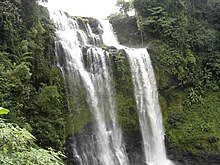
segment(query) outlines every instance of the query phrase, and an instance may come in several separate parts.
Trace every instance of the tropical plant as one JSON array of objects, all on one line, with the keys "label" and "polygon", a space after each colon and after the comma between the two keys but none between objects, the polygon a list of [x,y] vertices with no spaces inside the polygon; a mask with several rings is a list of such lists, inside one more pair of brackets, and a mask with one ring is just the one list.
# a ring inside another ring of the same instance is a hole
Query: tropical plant
[{"label": "tropical plant", "polygon": [[[39,147],[35,144],[35,137],[29,132],[25,129],[20,127],[16,124],[11,123],[7,123],[3,118],[0,118],[0,164],[15,165],[46,165],[44,164],[53,165],[62,165],[64,164],[61,159],[60,156],[65,156],[60,153],[55,152],[54,150],[50,148],[47,150],[43,149]],[[8,114],[9,110],[0,107],[0,115],[7,114]]]}]

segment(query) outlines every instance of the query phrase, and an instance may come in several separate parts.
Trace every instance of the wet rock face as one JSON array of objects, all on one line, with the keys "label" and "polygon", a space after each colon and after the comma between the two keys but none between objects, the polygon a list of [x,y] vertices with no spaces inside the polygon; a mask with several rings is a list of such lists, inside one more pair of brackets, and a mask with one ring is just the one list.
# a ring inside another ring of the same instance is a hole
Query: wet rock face
[{"label": "wet rock face", "polygon": [[[76,165],[80,164],[80,160],[78,156],[76,154],[80,155],[88,149],[88,151],[95,145],[96,141],[94,134],[95,129],[94,131],[93,124],[95,123],[90,123],[84,127],[84,131],[83,133],[71,134],[67,137],[66,150],[67,155],[68,159],[67,161],[67,165]],[[132,133],[134,134],[124,134],[124,138],[126,146],[125,145],[126,149],[128,155],[129,161],[131,165],[146,165],[145,163],[144,156],[142,148],[142,142],[141,133],[138,131],[135,132]],[[94,162],[93,155],[88,154],[87,152],[88,157],[87,157],[89,162],[91,162],[91,165],[95,163]],[[79,141],[82,143],[76,143],[76,141],[79,142]],[[76,153],[77,150],[77,154]]]},{"label": "wet rock face", "polygon": [[129,160],[131,165],[146,165],[145,163],[143,150],[142,149],[143,144],[141,143],[143,142],[142,139],[141,132],[138,130],[137,130],[132,133],[133,134],[128,134],[124,133],[123,136],[124,134],[125,145],[126,143],[126,148]]},{"label": "wet rock face", "polygon": [[[68,159],[67,160],[67,165],[79,165],[83,159],[83,157],[79,157],[79,155],[81,155],[87,151],[88,151],[87,156],[87,161],[91,163],[92,164],[94,164],[94,155],[91,155],[89,152],[90,149],[95,145],[96,141],[94,133],[95,132],[94,127],[94,123],[90,122],[92,123],[88,123],[84,128],[84,132],[82,133],[69,134],[68,138],[67,136],[66,147],[66,151]],[[76,141],[79,142],[81,143],[76,143]]]},{"label": "wet rock face", "polygon": [[220,163],[220,155],[214,154],[212,155],[204,153],[202,154],[194,154],[187,152],[181,152],[170,148],[170,147],[167,141],[166,140],[167,157],[173,161],[176,165],[219,165]]},{"label": "wet rock face", "polygon": [[78,17],[76,18],[80,28],[81,29],[84,31],[87,31],[86,26],[86,24],[89,24],[93,33],[97,35],[99,35],[103,34],[103,31],[101,25],[100,27],[100,23],[99,20],[94,18],[88,17]]},{"label": "wet rock face", "polygon": [[189,153],[180,153],[178,154],[173,152],[171,155],[168,155],[170,159],[171,159],[176,163],[174,164],[181,165],[219,165],[220,163],[220,157],[217,155],[212,155],[212,156],[204,154],[205,155],[196,155]]},{"label": "wet rock face", "polygon": [[129,17],[125,18],[112,18],[110,19],[110,23],[111,23],[120,43],[120,44],[133,47],[140,47],[142,44],[142,39],[140,31],[138,29],[136,21],[137,21],[135,17]]},{"label": "wet rock face", "polygon": [[101,25],[100,27],[100,23],[98,19],[92,18],[88,17],[90,18],[86,18],[89,20],[89,25],[91,26],[92,30],[93,33],[97,35],[99,35],[103,34],[103,31]]}]

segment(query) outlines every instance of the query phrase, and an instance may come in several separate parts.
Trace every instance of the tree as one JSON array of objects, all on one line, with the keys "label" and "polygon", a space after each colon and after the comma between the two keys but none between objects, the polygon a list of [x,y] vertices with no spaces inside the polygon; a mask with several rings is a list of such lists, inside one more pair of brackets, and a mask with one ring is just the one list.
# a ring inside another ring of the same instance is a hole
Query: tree
[{"label": "tree", "polygon": [[127,16],[130,9],[130,2],[125,0],[117,0],[117,2],[116,6],[118,6],[121,13]]}]

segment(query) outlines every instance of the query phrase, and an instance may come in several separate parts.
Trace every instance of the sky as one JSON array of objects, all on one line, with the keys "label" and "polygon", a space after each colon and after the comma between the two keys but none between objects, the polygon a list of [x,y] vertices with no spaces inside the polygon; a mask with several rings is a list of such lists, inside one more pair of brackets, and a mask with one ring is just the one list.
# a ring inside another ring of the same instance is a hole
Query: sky
[{"label": "sky", "polygon": [[58,9],[63,10],[67,12],[71,15],[76,16],[82,16],[100,18],[105,18],[111,14],[117,11],[117,9],[115,6],[115,5],[117,2],[117,0],[48,0],[48,5],[51,7]]}]

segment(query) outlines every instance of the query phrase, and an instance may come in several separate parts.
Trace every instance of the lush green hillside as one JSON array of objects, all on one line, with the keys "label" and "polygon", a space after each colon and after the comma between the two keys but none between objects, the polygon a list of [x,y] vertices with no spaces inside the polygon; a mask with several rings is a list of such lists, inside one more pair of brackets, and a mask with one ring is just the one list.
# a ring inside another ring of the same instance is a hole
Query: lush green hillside
[{"label": "lush green hillside", "polygon": [[37,143],[45,148],[50,147],[61,150],[64,143],[64,126],[63,115],[65,108],[64,109],[63,89],[61,86],[62,77],[59,71],[54,65],[53,53],[54,43],[53,39],[55,29],[49,17],[47,10],[37,5],[35,0],[7,0],[3,1],[0,1],[0,105],[11,110],[8,121],[10,122],[17,123],[18,125],[27,129],[37,137]]},{"label": "lush green hillside", "polygon": [[[142,37],[142,45],[139,40],[140,45],[147,46],[150,53],[155,70],[160,96],[161,105],[163,112],[167,143],[171,152],[184,153],[188,153],[200,155],[220,155],[220,124],[219,120],[220,114],[220,103],[219,87],[220,81],[220,49],[219,45],[220,33],[220,16],[219,18],[220,4],[218,0],[206,0],[198,1],[192,0],[188,1],[172,0],[165,1],[159,0],[135,0],[130,3],[130,7],[136,9],[136,14],[137,26],[140,32],[133,33]],[[136,25],[131,26],[125,14],[116,17],[112,17],[111,21],[118,34],[130,34],[125,36],[130,36],[131,31],[136,28]],[[122,11],[128,11],[122,9],[127,9],[124,1],[119,1],[121,6]],[[120,42],[124,44],[131,45],[132,40],[129,37],[127,43],[119,38]],[[124,26],[123,32],[117,27]],[[138,43],[133,42],[135,46]],[[129,18],[132,20],[136,18]]]}]

